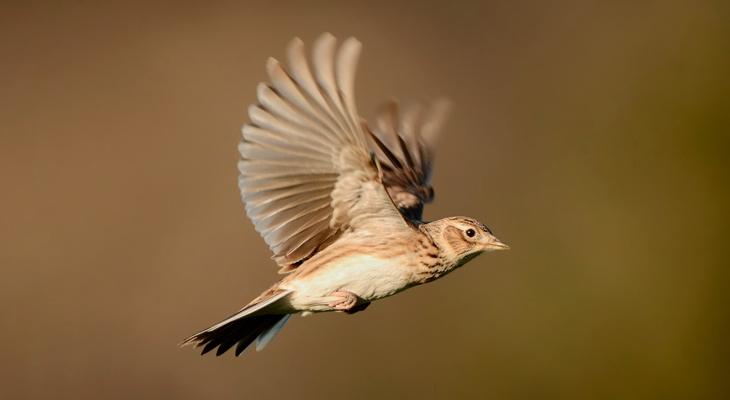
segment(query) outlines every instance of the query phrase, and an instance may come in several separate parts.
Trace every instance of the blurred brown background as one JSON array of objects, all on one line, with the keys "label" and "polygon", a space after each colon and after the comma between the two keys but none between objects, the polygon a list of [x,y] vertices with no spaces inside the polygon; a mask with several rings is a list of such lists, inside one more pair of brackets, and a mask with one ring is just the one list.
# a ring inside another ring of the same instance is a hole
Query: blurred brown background
[{"label": "blurred brown background", "polygon": [[[260,2],[123,4],[72,1],[28,4],[3,2],[0,8],[0,173],[2,184],[0,227],[0,398],[217,398],[256,399],[393,398],[718,399],[728,396],[727,240],[728,236],[728,10],[725,2],[486,2],[479,5],[455,2],[342,4],[301,2],[265,5]],[[282,57],[289,38],[300,35],[308,44],[322,31],[357,37],[365,44],[358,79],[358,104],[365,117],[390,96],[408,101],[446,95],[456,104],[439,149],[435,182],[438,200],[427,210],[427,218],[466,214],[484,221],[514,250],[482,256],[452,276],[377,303],[357,316],[333,314],[294,319],[265,352],[218,358],[175,347],[181,339],[238,309],[277,278],[268,250],[244,215],[236,184],[237,140],[268,56]]]}]

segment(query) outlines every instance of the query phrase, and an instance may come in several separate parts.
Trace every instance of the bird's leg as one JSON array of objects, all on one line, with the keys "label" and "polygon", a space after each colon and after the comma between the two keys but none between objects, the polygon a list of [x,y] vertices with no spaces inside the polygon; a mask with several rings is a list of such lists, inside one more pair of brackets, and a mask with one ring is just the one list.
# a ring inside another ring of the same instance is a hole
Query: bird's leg
[{"label": "bird's leg", "polygon": [[346,291],[337,291],[330,294],[327,298],[329,300],[328,305],[337,311],[343,311],[350,314],[364,310],[370,303],[366,302],[353,293]]}]

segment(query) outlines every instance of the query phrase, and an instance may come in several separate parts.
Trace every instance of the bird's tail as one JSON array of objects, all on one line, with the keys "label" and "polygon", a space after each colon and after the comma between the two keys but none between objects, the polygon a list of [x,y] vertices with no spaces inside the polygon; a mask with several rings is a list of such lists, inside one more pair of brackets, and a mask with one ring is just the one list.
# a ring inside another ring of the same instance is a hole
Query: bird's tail
[{"label": "bird's tail", "polygon": [[256,350],[261,351],[283,327],[292,314],[281,314],[282,306],[291,291],[283,291],[261,301],[250,305],[228,318],[200,332],[193,335],[180,343],[180,347],[194,343],[196,347],[203,347],[201,354],[205,354],[217,347],[216,355],[218,356],[224,353],[236,344],[235,355],[239,356],[249,345],[256,341]]}]

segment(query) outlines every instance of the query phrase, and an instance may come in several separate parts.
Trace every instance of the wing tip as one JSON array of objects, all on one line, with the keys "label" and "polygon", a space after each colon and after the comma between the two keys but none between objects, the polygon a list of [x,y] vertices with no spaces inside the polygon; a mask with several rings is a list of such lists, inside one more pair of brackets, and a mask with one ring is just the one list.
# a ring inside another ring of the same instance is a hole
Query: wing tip
[{"label": "wing tip", "polygon": [[324,31],[326,32],[322,32],[315,40],[315,44],[316,42],[327,41],[335,41],[337,40],[335,36],[330,32],[328,31]]},{"label": "wing tip", "polygon": [[276,70],[276,68],[280,66],[280,63],[276,58],[272,57],[268,57],[266,61],[266,68],[267,72],[271,75],[272,71]]}]

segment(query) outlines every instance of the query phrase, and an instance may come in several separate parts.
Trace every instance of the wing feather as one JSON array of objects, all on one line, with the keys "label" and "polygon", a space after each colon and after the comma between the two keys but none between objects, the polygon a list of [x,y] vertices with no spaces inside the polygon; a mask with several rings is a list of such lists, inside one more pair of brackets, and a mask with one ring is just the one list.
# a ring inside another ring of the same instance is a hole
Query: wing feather
[{"label": "wing feather", "polygon": [[383,182],[390,196],[404,215],[410,220],[421,220],[424,205],[433,200],[433,190],[430,181],[433,164],[433,144],[448,113],[449,103],[444,100],[432,102],[426,110],[418,105],[410,107],[401,117],[396,102],[388,102],[375,119],[375,131],[369,131],[373,150],[379,161],[383,171]]},{"label": "wing feather", "polygon": [[411,229],[388,196],[369,150],[356,108],[354,97],[355,73],[361,46],[354,38],[347,39],[338,50],[333,35],[324,34],[313,44],[312,61],[313,69],[309,67],[301,40],[295,38],[287,48],[288,69],[273,58],[265,63],[270,82],[259,84],[257,91],[258,103],[248,108],[251,122],[242,128],[243,139],[240,144],[239,185],[247,214],[274,254],[274,258],[284,271],[289,271],[326,246],[345,230],[384,228],[389,224],[396,228]]}]

